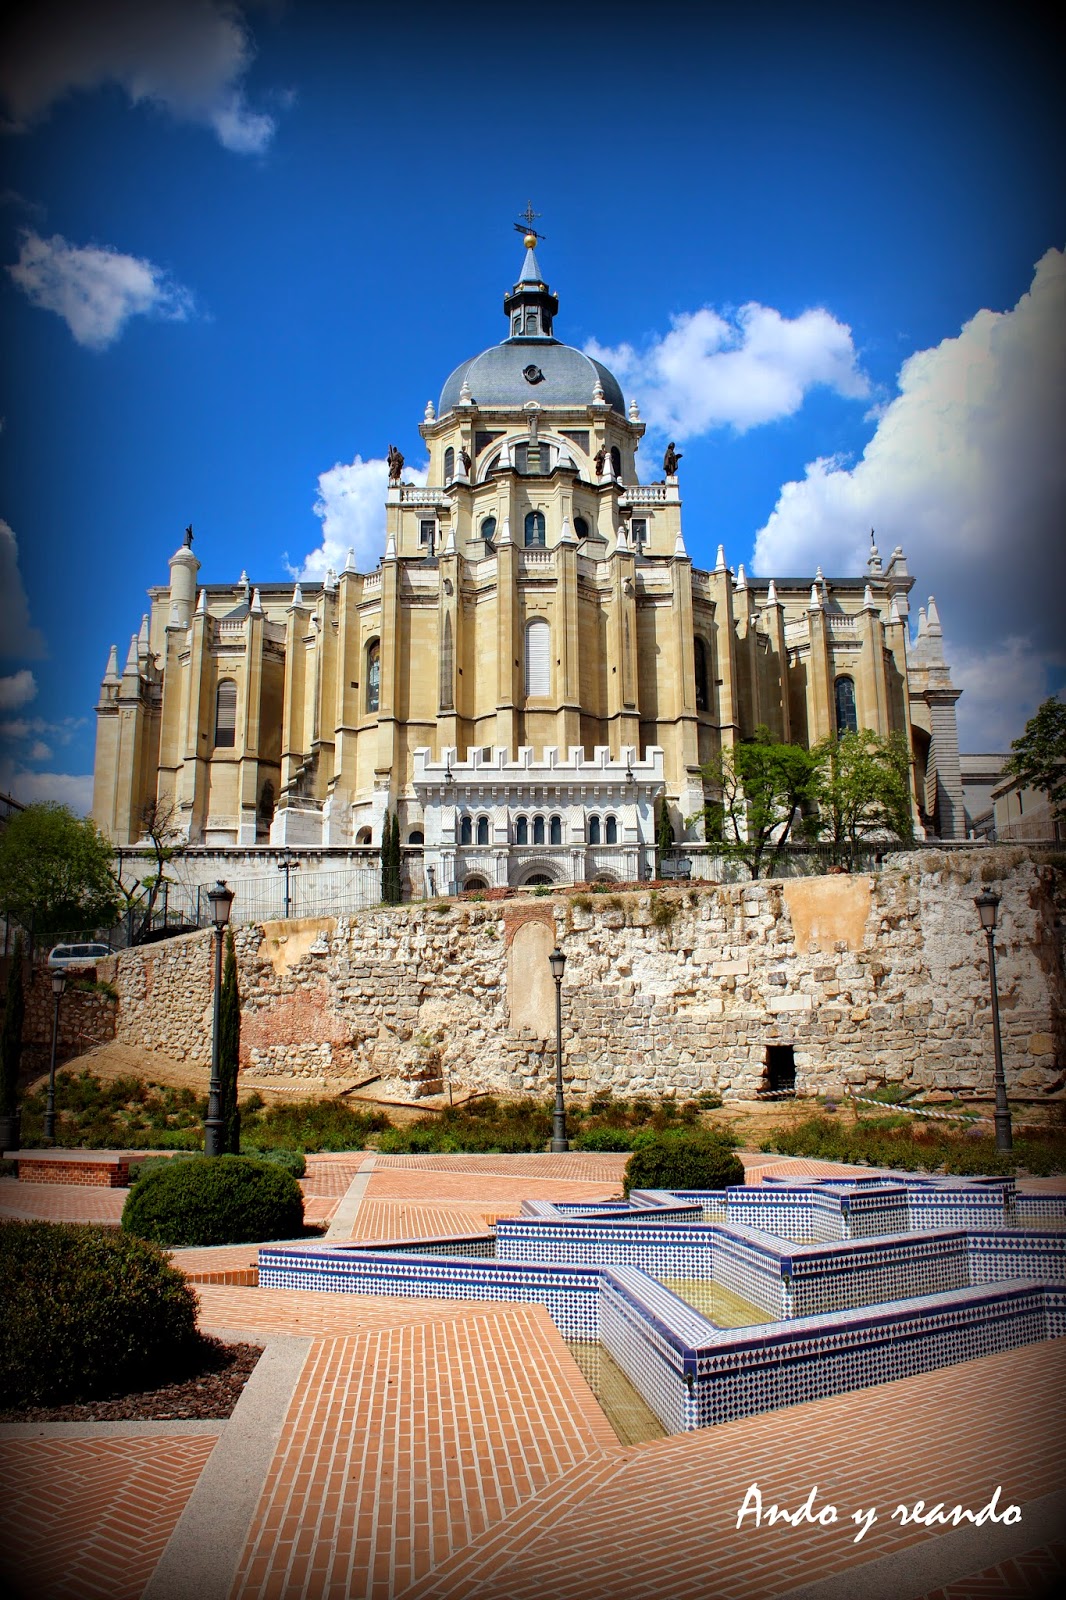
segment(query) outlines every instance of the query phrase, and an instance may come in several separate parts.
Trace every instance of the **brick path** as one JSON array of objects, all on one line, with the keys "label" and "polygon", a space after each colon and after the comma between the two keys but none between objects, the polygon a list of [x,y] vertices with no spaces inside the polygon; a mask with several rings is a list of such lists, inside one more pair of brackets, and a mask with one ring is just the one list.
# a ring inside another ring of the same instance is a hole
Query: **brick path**
[{"label": "brick path", "polygon": [[1043,1598],[1066,1593],[1066,1542],[1026,1553],[987,1569],[972,1577],[929,1592],[922,1600],[1021,1600],[1028,1596]]},{"label": "brick path", "polygon": [[216,1442],[217,1434],[179,1437],[0,1440],[0,1473],[4,1486],[3,1565],[14,1594],[58,1600],[138,1600]]},{"label": "brick path", "polygon": [[[854,1566],[856,1595],[863,1593],[862,1565],[936,1536],[889,1520],[895,1504],[921,1498],[980,1507],[999,1483],[1006,1499],[1026,1504],[1064,1484],[1066,1341],[1029,1347],[872,1389],[643,1445],[620,1446],[543,1307],[258,1290],[209,1282],[198,1285],[203,1326],[261,1339],[294,1333],[312,1340],[251,1525],[230,1600],[525,1600],[762,1600]],[[137,1599],[210,1451],[211,1436],[177,1438],[0,1440],[0,1464],[28,1593],[62,1600]],[[622,1157],[379,1157],[356,1219],[355,1237],[423,1236],[446,1221],[462,1230],[528,1195],[565,1198],[615,1193]],[[817,1483],[819,1507],[833,1500],[846,1520],[858,1505],[878,1505],[881,1518],[858,1547],[850,1520],[833,1527],[734,1528],[737,1510],[753,1480],[767,1497],[796,1507]],[[1039,1594],[1055,1555],[1038,1549],[930,1593],[938,1600]],[[247,1271],[255,1245],[174,1253],[196,1275]],[[318,1199],[336,1203],[340,1176],[318,1175]],[[828,1165],[774,1157],[776,1170],[801,1173]],[[72,1204],[88,1204],[85,1188],[71,1195]]]}]

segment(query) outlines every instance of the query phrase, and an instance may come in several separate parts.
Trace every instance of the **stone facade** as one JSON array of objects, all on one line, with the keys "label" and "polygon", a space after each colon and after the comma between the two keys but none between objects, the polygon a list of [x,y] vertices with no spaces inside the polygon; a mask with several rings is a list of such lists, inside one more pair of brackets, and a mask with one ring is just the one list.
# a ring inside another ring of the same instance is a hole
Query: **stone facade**
[{"label": "stone facade", "polygon": [[[170,558],[169,582],[150,589],[150,606],[124,657],[113,646],[99,693],[93,817],[120,848],[140,839],[145,802],[162,801],[191,845],[228,849],[378,845],[385,810],[400,814],[402,843],[422,845],[441,835],[434,871],[440,889],[494,872],[516,887],[533,874],[519,832],[530,797],[495,797],[492,866],[458,857],[446,842],[479,820],[454,791],[440,795],[420,780],[416,763],[473,762],[475,751],[514,764],[524,749],[546,767],[548,752],[605,751],[622,769],[660,752],[658,779],[639,773],[628,824],[665,803],[677,837],[697,837],[708,761],[764,724],[777,739],[811,745],[849,727],[900,735],[912,753],[915,822],[946,838],[966,837],[952,686],[934,602],[909,632],[911,576],[900,546],[883,563],[873,541],[863,573],[752,579],[719,548],[713,569],[694,569],[685,544],[677,460],[668,452],[658,481],[640,482],[636,456],[646,427],[608,370],[553,336],[556,302],[530,249],[508,303],[508,337],[455,370],[418,429],[428,455],[428,484],[407,482],[397,455],[381,512],[381,560],[373,572],[358,572],[354,556],[320,583],[201,584],[190,537]],[[611,797],[583,771],[556,770],[544,800],[564,824],[568,845],[593,844]],[[623,880],[639,840],[607,845],[596,873]],[[580,870],[573,856],[545,863],[543,876],[558,882]]]},{"label": "stone facade", "polygon": [[[1061,930],[1066,904],[1062,875],[1016,851],[898,855],[880,873],[624,894],[575,895],[374,911],[349,919],[323,918],[249,925],[236,930],[242,993],[242,1075],[248,1088],[259,1076],[345,1085],[375,1077],[383,1096],[411,1099],[443,1089],[547,1093],[554,1068],[554,995],[546,971],[546,953],[557,939],[568,957],[564,985],[564,1060],[572,1091],[691,1095],[706,1088],[741,1097],[767,1085],[767,1047],[792,1046],[799,1093],[899,1082],[929,1090],[989,1093],[992,1067],[988,973],[973,896],[992,883],[1002,895],[997,951],[1007,1081],[1014,1093],[1050,1094],[1064,1085],[1066,1002]],[[206,932],[125,953],[100,967],[118,989],[117,1038],[209,1063],[211,938]]]}]

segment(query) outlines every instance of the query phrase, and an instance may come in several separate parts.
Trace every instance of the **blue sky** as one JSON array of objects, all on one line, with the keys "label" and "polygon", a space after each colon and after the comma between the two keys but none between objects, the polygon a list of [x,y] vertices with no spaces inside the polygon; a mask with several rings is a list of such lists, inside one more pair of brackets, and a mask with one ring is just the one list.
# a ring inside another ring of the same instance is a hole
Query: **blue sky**
[{"label": "blue sky", "polygon": [[765,574],[855,571],[874,525],[883,556],[902,543],[916,578],[915,603],[935,593],[958,682],[963,748],[1004,749],[1039,702],[1066,682],[1062,636],[1066,291],[1062,114],[1053,51],[1034,11],[830,7],[626,8],[575,14],[379,7],[179,0],[39,0],[13,9],[3,45],[0,318],[6,351],[0,439],[0,788],[87,805],[97,689],[112,641],[123,651],[190,520],[205,582],[313,576],[350,543],[369,566],[380,554],[382,459],[390,439],[418,466],[422,410],[457,362],[506,334],[500,303],[522,260],[512,222],[530,196],[541,215],[541,264],[562,302],[556,332],[570,343],[601,348],[650,423],[642,476],[656,477],[666,436],[681,447],[685,537],[696,564],[713,564],[715,548]]}]

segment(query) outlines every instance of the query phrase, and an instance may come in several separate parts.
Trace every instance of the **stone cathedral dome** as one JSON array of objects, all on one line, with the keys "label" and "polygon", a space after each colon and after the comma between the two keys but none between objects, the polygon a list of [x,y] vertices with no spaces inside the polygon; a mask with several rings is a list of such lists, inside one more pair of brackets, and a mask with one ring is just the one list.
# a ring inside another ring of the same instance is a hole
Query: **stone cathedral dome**
[{"label": "stone cathedral dome", "polygon": [[584,407],[595,402],[605,403],[624,417],[626,404],[618,381],[606,366],[575,348],[557,341],[551,333],[559,302],[542,277],[532,245],[528,244],[520,280],[503,300],[510,330],[508,338],[458,365],[442,388],[438,410],[440,417],[467,398],[481,408],[520,406],[533,399],[545,406]]}]

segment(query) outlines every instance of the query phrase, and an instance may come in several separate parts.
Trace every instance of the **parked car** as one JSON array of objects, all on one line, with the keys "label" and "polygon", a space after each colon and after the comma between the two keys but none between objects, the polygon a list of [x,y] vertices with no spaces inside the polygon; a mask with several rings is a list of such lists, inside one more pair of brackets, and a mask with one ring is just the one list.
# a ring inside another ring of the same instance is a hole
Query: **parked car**
[{"label": "parked car", "polygon": [[98,962],[112,954],[107,944],[100,942],[56,945],[51,951],[48,958],[48,966],[52,968],[63,968],[94,967]]}]

